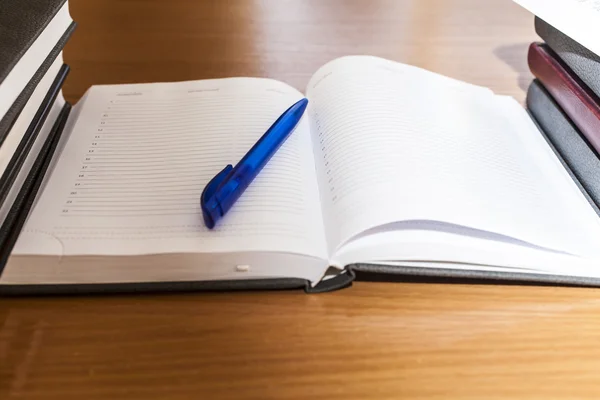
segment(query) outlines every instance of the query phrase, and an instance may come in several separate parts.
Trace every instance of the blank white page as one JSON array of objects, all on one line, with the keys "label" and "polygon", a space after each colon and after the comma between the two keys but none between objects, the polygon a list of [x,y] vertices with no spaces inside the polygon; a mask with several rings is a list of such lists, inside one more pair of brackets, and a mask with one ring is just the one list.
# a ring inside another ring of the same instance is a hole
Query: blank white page
[{"label": "blank white page", "polygon": [[235,165],[286,108],[304,96],[284,83],[264,79],[232,78],[191,82],[103,86],[93,87],[73,112],[77,117],[61,155],[25,228],[27,240],[17,243],[14,254],[42,254],[55,251],[56,246],[46,242],[59,242],[64,255],[129,255],[183,252],[238,252],[257,251],[288,252],[326,258],[326,249],[309,128],[306,116],[213,232],[204,227],[200,206],[201,192],[210,179],[229,163]]},{"label": "blank white page", "polygon": [[371,228],[401,221],[438,221],[501,235],[545,248],[580,254],[598,253],[600,234],[598,218],[554,155],[523,109],[514,100],[494,95],[491,91],[416,68],[373,57],[355,56],[336,60],[323,67],[312,78],[306,93],[313,105],[312,121],[323,204],[329,243],[338,245]]}]

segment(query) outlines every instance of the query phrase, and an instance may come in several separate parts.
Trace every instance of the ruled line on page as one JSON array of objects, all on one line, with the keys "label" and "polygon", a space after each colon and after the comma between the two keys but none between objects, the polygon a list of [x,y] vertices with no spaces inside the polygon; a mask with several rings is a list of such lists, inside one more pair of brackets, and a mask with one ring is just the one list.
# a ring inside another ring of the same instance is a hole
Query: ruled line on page
[{"label": "ruled line on page", "polygon": [[[63,151],[69,158],[62,157],[53,172],[53,176],[62,176],[63,183],[48,182],[46,192],[61,187],[52,206],[56,213],[51,226],[63,237],[80,238],[94,236],[94,232],[109,231],[101,237],[129,237],[134,230],[139,238],[160,236],[161,230],[167,238],[181,235],[205,238],[198,246],[208,246],[226,238],[243,246],[260,241],[269,246],[285,245],[285,249],[309,254],[325,244],[308,122],[290,136],[228,214],[226,220],[212,233],[201,223],[200,196],[207,182],[228,164],[236,164],[284,110],[300,98],[297,92],[280,93],[263,88],[264,83],[254,83],[234,89],[193,93],[182,90],[159,94],[140,90],[135,100],[118,99],[112,87],[93,88],[84,102],[84,108],[76,123],[73,135]],[[136,227],[154,225],[158,231],[148,232]],[[45,218],[33,215],[32,221]],[[51,195],[45,193],[40,202]]]}]

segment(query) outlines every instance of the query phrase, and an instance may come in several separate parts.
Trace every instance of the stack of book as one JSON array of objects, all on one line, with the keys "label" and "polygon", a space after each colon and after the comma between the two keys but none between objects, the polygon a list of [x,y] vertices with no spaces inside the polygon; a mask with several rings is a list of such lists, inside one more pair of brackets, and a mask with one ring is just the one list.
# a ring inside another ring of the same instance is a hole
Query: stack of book
[{"label": "stack of book", "polygon": [[48,167],[50,150],[56,145],[57,132],[61,130],[70,108],[62,96],[62,86],[70,69],[63,61],[62,52],[76,25],[71,18],[66,0],[3,0],[0,6],[0,235],[0,246],[7,254],[10,247],[8,243],[14,240],[31,204],[40,185],[45,171]]},{"label": "stack of book", "polygon": [[597,178],[600,172],[600,58],[594,33],[595,20],[600,16],[591,2],[575,2],[567,0],[546,3],[535,0],[521,0],[516,1],[533,13],[535,30],[540,39],[530,44],[527,55],[529,68],[534,77],[527,91],[526,105],[531,114],[572,173],[595,204],[600,206],[600,182]]},{"label": "stack of book", "polygon": [[528,59],[529,67],[535,78],[528,89],[527,106],[536,120],[562,155],[564,159],[596,204],[600,206],[600,182],[598,178],[600,171],[600,93],[600,57],[537,16],[535,22],[536,31],[544,41],[543,43],[532,43],[529,48]]}]

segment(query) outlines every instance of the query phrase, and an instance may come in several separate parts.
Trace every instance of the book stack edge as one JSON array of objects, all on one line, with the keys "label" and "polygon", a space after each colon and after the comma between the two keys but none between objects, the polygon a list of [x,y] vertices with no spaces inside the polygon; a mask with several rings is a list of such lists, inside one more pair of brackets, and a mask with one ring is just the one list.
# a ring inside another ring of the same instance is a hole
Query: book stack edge
[{"label": "book stack edge", "polygon": [[50,165],[50,155],[56,147],[71,107],[63,98],[62,88],[70,68],[63,62],[63,49],[77,26],[70,16],[68,2],[64,0],[4,0],[0,6],[0,197],[0,259],[5,263],[34,202],[36,194]]},{"label": "book stack edge", "polygon": [[527,57],[529,69],[535,77],[528,88],[526,104],[529,111],[575,178],[595,205],[597,210],[600,205],[600,182],[597,178],[600,174],[600,78],[600,57],[538,16],[534,18],[535,32],[542,40],[530,44]]}]

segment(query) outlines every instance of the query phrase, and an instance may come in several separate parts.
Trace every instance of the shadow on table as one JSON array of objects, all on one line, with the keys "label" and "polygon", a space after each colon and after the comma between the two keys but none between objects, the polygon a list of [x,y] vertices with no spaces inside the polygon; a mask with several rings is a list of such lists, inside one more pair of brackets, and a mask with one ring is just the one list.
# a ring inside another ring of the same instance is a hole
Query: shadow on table
[{"label": "shadow on table", "polygon": [[529,85],[533,78],[528,66],[527,57],[529,43],[518,43],[495,48],[493,52],[495,56],[501,60],[519,74],[518,79],[518,85],[522,90],[526,92]]}]

